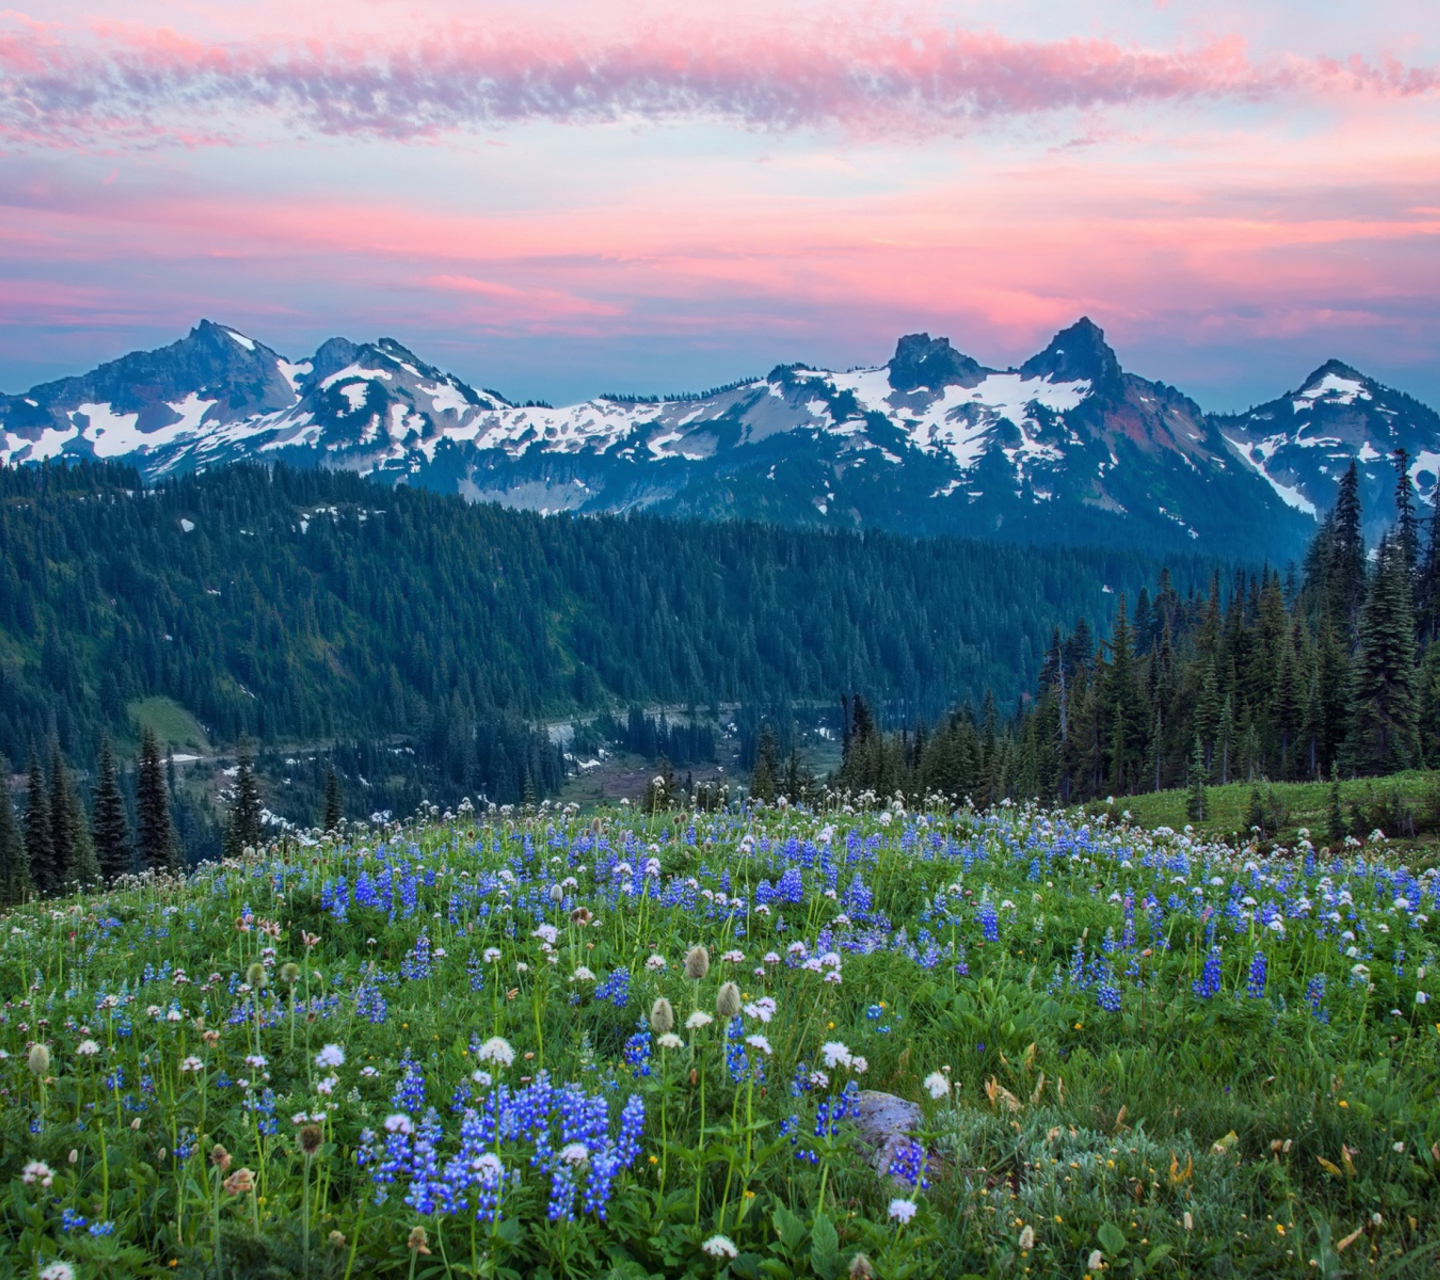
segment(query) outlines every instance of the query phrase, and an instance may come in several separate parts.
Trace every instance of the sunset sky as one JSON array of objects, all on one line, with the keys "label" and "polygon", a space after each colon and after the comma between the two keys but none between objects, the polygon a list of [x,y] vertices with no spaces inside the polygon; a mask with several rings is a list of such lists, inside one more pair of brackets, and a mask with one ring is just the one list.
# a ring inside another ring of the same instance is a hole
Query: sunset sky
[{"label": "sunset sky", "polygon": [[523,3],[365,0],[243,3],[53,0],[0,14],[0,389],[13,392],[134,348],[174,341],[202,316],[228,322],[293,357],[327,336],[394,337],[477,385],[562,402],[602,392],[696,390],[796,360],[837,368],[886,360],[899,333],[927,329],[993,366],[1021,360],[1082,313],[1100,323],[1128,369],[1177,384],[1211,409],[1241,407],[1291,388],[1324,359],[1337,356],[1433,404],[1440,403],[1440,30],[1434,0],[919,3]]}]

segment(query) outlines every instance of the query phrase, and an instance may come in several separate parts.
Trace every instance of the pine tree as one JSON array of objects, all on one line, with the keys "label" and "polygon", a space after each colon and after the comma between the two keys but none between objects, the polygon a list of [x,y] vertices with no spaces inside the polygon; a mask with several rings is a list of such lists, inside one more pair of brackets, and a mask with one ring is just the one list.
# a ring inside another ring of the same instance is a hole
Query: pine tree
[{"label": "pine tree", "polygon": [[[803,774],[798,748],[792,746],[786,765],[782,794],[786,796],[792,804],[802,802],[808,789]],[[923,745],[917,742],[916,753],[918,758],[923,752]]]},{"label": "pine tree", "polygon": [[32,747],[28,768],[27,803],[24,825],[24,843],[32,881],[39,895],[51,895],[59,890],[61,882],[54,858],[52,821],[50,815],[48,790],[38,754]]},{"label": "pine tree", "polygon": [[1407,581],[1414,587],[1420,562],[1420,542],[1419,527],[1414,504],[1414,489],[1410,474],[1409,453],[1402,447],[1396,449],[1393,454],[1397,476],[1395,495],[1397,517],[1393,535],[1399,553],[1404,563]]},{"label": "pine tree", "polygon": [[[237,758],[232,801],[225,839],[226,856],[233,857],[242,855],[245,848],[258,846],[262,840],[262,804],[253,766],[253,756],[248,740],[242,738],[237,747]],[[522,803],[534,804],[534,787],[532,775],[526,768],[522,790]]]},{"label": "pine tree", "polygon": [[1365,550],[1362,530],[1357,467],[1353,460],[1341,481],[1332,520],[1329,562],[1326,566],[1326,594],[1329,611],[1347,642],[1352,641],[1365,595]]},{"label": "pine tree", "polygon": [[103,879],[109,884],[132,870],[132,852],[129,827],[124,800],[119,785],[112,745],[108,735],[101,742],[97,784],[93,798],[93,842]]},{"label": "pine tree", "polygon": [[52,854],[59,886],[64,887],[76,883],[76,832],[73,821],[74,810],[69,798],[72,789],[66,766],[57,744],[52,744],[49,775],[50,792],[49,803],[52,836],[51,841]]},{"label": "pine tree", "polygon": [[69,870],[69,881],[85,888],[92,888],[103,883],[103,878],[83,804],[77,788],[71,779],[64,790],[63,801],[67,807],[69,815],[68,823],[72,832],[72,859]]},{"label": "pine tree", "polygon": [[1203,822],[1208,818],[1209,814],[1205,783],[1205,775],[1203,749],[1198,733],[1195,740],[1189,771],[1189,790],[1187,798],[1187,818],[1193,825]]},{"label": "pine tree", "polygon": [[170,813],[168,795],[157,737],[152,729],[147,727],[143,732],[136,778],[137,845],[139,854],[145,867],[152,872],[174,874],[181,870],[180,852]]},{"label": "pine tree", "polygon": [[1235,715],[1233,694],[1227,694],[1223,703],[1219,723],[1217,727],[1215,749],[1211,759],[1219,765],[1219,780],[1221,785],[1228,785],[1235,740]]},{"label": "pine tree", "polygon": [[1249,803],[1246,824],[1247,830],[1262,837],[1266,834],[1268,817],[1258,782],[1253,785]]},{"label": "pine tree", "polygon": [[[760,737],[755,766],[750,781],[750,794],[752,798],[772,803],[778,795],[778,745],[773,728],[767,723],[763,728]],[[869,733],[862,739],[857,731],[852,746],[852,754],[861,747],[862,742],[869,743]],[[856,703],[861,704],[857,695]]]},{"label": "pine tree", "polygon": [[325,787],[323,829],[327,831],[337,831],[343,819],[343,805],[339,779],[332,762],[327,769]]},{"label": "pine tree", "polygon": [[1440,636],[1440,502],[1429,520],[1429,535],[1421,566],[1417,576],[1417,633],[1422,643],[1428,645]]},{"label": "pine tree", "polygon": [[1110,785],[1115,792],[1122,793],[1130,789],[1134,768],[1134,743],[1143,736],[1144,726],[1135,685],[1135,660],[1132,649],[1132,633],[1127,619],[1125,598],[1122,593],[1118,606],[1111,646],[1111,661],[1107,688],[1110,714]]},{"label": "pine tree", "polygon": [[1363,772],[1388,772],[1412,767],[1418,750],[1414,622],[1409,583],[1403,553],[1394,540],[1387,537],[1381,542],[1375,575],[1362,612],[1353,688],[1351,754],[1356,768]]},{"label": "pine tree", "polygon": [[10,906],[20,903],[33,891],[26,852],[20,826],[16,819],[9,788],[10,771],[8,762],[0,757],[0,905]]},{"label": "pine tree", "polygon": [[1327,836],[1333,849],[1342,846],[1347,833],[1345,817],[1342,809],[1341,790],[1338,768],[1332,763]]}]

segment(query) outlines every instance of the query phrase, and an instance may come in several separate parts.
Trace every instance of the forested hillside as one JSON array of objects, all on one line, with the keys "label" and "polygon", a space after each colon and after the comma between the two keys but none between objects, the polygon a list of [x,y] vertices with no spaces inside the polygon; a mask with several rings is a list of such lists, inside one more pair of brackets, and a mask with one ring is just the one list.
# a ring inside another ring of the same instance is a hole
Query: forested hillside
[{"label": "forested hillside", "polygon": [[[517,798],[534,748],[523,725],[547,716],[641,702],[701,705],[837,699],[842,690],[858,688],[912,716],[992,693],[1008,702],[1037,677],[1051,631],[1081,615],[1107,620],[1111,601],[1154,577],[1155,564],[1139,554],[789,530],[742,523],[704,524],[639,517],[547,518],[402,487],[389,492],[347,474],[238,465],[145,488],[131,471],[87,464],[0,470],[0,749],[16,764],[49,739],[81,766],[93,761],[102,733],[133,739],[128,709],[144,697],[166,696],[194,715],[215,743],[350,740],[404,735],[428,742],[460,782]],[[1209,574],[1196,560],[1173,565],[1180,590]]]},{"label": "forested hillside", "polygon": [[1424,528],[1415,510],[1406,457],[1400,456],[1389,530],[1368,556],[1355,466],[1342,479],[1336,509],[1323,521],[1300,571],[1286,576],[1269,569],[1213,577],[1207,594],[1186,596],[1166,577],[1121,603],[1108,637],[1101,642],[1083,618],[1069,633],[1053,635],[1033,697],[1014,718],[997,713],[993,703],[956,710],[932,729],[888,736],[879,732],[863,700],[849,712],[840,782],[856,790],[939,792],[987,803],[1009,796],[1068,802],[1190,786],[1192,816],[1204,817],[1204,786],[1239,781],[1327,779],[1333,775],[1377,776],[1440,761],[1440,523]]}]

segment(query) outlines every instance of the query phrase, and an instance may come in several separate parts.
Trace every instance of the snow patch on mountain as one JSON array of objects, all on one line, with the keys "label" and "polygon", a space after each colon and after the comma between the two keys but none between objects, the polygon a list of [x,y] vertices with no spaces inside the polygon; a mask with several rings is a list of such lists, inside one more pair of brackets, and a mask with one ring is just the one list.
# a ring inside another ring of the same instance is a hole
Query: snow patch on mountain
[{"label": "snow patch on mountain", "polygon": [[[1296,486],[1284,484],[1268,473],[1264,464],[1268,456],[1260,446],[1248,447],[1241,441],[1225,434],[1225,439],[1234,449],[1238,456],[1252,467],[1287,505],[1312,517],[1317,516],[1317,507]],[[1253,454],[1260,454],[1258,460]]]}]

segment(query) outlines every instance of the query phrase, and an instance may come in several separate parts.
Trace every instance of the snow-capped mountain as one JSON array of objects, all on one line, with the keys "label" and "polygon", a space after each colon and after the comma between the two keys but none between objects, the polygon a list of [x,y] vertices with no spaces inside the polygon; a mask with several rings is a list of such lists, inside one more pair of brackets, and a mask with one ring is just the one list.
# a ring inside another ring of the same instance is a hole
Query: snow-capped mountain
[{"label": "snow-capped mountain", "polygon": [[1357,462],[1366,534],[1374,540],[1394,518],[1393,496],[1397,478],[1395,452],[1403,448],[1409,456],[1409,476],[1419,498],[1433,504],[1440,471],[1440,415],[1415,399],[1380,384],[1339,361],[1331,360],[1311,374],[1299,389],[1238,416],[1216,418],[1218,428],[1239,455],[1269,481],[1281,498],[1307,515],[1323,514],[1334,502],[1338,481],[1353,460]]},{"label": "snow-capped mountain", "polygon": [[926,333],[903,337],[887,364],[842,373],[783,364],[764,377],[676,400],[603,398],[564,408],[514,404],[495,391],[476,391],[388,339],[360,346],[337,337],[296,363],[234,329],[203,320],[185,339],[157,351],[133,353],[88,373],[0,399],[0,459],[19,463],[67,455],[127,460],[151,479],[249,457],[351,469],[384,481],[416,484],[535,510],[599,512],[644,508],[676,514],[1066,542],[1120,542],[1282,558],[1295,554],[1314,525],[1312,511],[1329,507],[1343,454],[1357,457],[1380,477],[1382,456],[1404,441],[1415,459],[1415,480],[1429,493],[1440,457],[1440,421],[1433,412],[1338,365],[1327,365],[1293,395],[1244,415],[1216,419],[1174,388],[1125,373],[1097,326],[1083,318],[1018,368],[992,369]]}]

